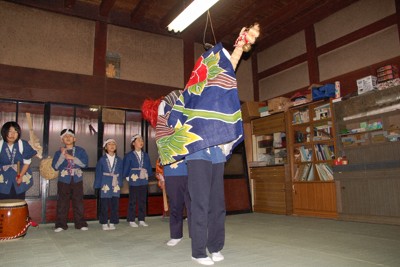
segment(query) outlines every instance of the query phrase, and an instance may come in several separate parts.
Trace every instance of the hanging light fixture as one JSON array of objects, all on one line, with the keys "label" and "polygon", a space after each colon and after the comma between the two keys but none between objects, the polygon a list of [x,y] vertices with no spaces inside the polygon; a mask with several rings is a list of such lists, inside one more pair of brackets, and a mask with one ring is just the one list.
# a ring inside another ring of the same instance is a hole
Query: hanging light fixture
[{"label": "hanging light fixture", "polygon": [[191,4],[182,11],[168,26],[168,30],[171,31],[177,32],[181,32],[205,12],[212,7],[215,3],[219,1],[220,0],[194,0]]}]

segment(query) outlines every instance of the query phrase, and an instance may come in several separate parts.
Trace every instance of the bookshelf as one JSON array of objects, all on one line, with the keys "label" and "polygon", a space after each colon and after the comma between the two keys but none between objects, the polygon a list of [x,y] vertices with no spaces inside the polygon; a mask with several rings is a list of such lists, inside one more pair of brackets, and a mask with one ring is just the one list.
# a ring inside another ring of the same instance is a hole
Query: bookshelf
[{"label": "bookshelf", "polygon": [[333,218],[337,218],[336,197],[336,192],[332,167],[337,154],[336,147],[336,136],[334,124],[334,116],[332,108],[332,104],[330,100],[322,100],[307,104],[290,108],[287,112],[287,137],[290,162],[290,169],[293,186],[293,213],[299,215]]},{"label": "bookshelf", "polygon": [[252,120],[249,128],[245,126],[245,132],[247,130],[247,138],[246,147],[248,163],[253,195],[253,208],[255,212],[282,214],[292,214],[292,199],[290,175],[289,167],[287,158],[286,131],[285,115],[282,111],[268,116]]},{"label": "bookshelf", "polygon": [[400,86],[377,91],[372,91],[334,104],[334,111],[338,156],[345,156],[348,161],[347,165],[334,166],[333,170],[337,186],[338,214],[340,219],[347,220],[395,224],[400,225],[400,196],[399,192],[400,184],[400,101]]}]

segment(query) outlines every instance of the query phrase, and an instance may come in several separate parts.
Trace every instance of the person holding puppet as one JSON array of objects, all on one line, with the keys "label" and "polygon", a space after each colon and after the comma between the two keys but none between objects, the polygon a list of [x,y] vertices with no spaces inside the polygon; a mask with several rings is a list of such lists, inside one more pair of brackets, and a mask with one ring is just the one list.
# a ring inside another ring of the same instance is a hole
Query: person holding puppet
[{"label": "person holding puppet", "polygon": [[259,28],[257,23],[249,29],[243,28],[235,45],[235,49],[231,56],[220,43],[208,50],[198,59],[183,93],[178,98],[164,122],[165,129],[157,141],[161,162],[164,166],[185,158],[188,170],[188,188],[191,201],[191,223],[192,259],[201,265],[212,265],[216,262],[224,260],[221,251],[224,247],[225,239],[225,226],[224,171],[224,164],[227,158],[231,155],[233,148],[243,141],[243,130],[236,78],[235,69],[243,51],[247,50],[246,44],[253,44],[259,33]]}]

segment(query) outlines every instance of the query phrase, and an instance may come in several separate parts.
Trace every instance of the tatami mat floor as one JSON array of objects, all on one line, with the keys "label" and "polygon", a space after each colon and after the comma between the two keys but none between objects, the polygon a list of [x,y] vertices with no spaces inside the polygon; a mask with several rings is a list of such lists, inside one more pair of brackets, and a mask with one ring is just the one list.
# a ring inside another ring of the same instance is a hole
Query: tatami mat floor
[{"label": "tatami mat floor", "polygon": [[[400,226],[350,222],[313,218],[253,213],[226,216],[226,241],[223,253],[225,260],[217,263],[213,266],[307,266],[347,266],[351,267],[400,266]],[[54,224],[42,224],[37,228],[30,228],[25,238],[19,240],[0,242],[0,266],[108,266],[201,266],[191,260],[190,240],[187,236],[187,227],[185,223],[184,238],[176,247],[169,247],[165,244],[169,237],[168,218],[156,217],[147,217],[146,221],[150,227],[131,228],[123,219],[115,231],[103,231],[97,221],[89,222],[89,231],[74,230],[72,223],[69,229],[60,233],[54,233]]]}]

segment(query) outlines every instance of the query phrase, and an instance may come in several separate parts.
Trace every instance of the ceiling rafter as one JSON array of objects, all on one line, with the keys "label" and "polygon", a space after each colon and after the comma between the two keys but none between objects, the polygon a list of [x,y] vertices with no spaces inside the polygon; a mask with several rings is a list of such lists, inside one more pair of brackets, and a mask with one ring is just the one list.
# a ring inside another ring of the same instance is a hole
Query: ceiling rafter
[{"label": "ceiling rafter", "polygon": [[[241,12],[234,18],[225,22],[225,23],[219,26],[215,31],[216,36],[218,36],[222,39],[228,35],[232,33],[230,29],[236,29],[236,28],[240,29],[243,27],[247,27],[251,25],[243,25],[248,21],[250,21],[251,17],[253,17],[256,10],[258,10],[266,5],[267,1],[261,1],[253,0],[248,4],[248,8],[241,10]],[[251,21],[253,22],[247,22],[249,23],[253,23],[257,21]]]},{"label": "ceiling rafter", "polygon": [[176,17],[190,4],[189,1],[187,1],[177,0],[176,2],[166,15],[163,16],[159,23],[160,28],[163,29],[167,28],[167,27],[173,20]]},{"label": "ceiling rafter", "polygon": [[64,7],[67,8],[73,8],[76,2],[76,0],[64,0]]},{"label": "ceiling rafter", "polygon": [[149,5],[146,5],[146,2],[149,2],[145,0],[139,0],[139,1],[132,11],[130,15],[130,22],[133,24],[137,24],[143,17],[147,9],[148,7],[149,9]]},{"label": "ceiling rafter", "polygon": [[[304,29],[337,11],[360,0],[240,0],[220,0],[210,10],[215,37],[217,42],[222,42],[227,49],[233,49],[233,45],[242,27],[247,27],[256,22],[260,23],[261,33],[253,50],[260,51]],[[11,3],[23,5],[48,11],[95,21],[100,21],[108,24],[171,37],[192,40],[199,43],[207,42],[214,43],[210,24],[206,25],[207,13],[201,16],[180,34],[167,31],[167,26],[192,0],[50,0],[3,0]]]},{"label": "ceiling rafter", "polygon": [[107,17],[109,14],[111,10],[115,4],[116,0],[102,0],[100,5],[99,8],[99,14],[104,17]]}]

